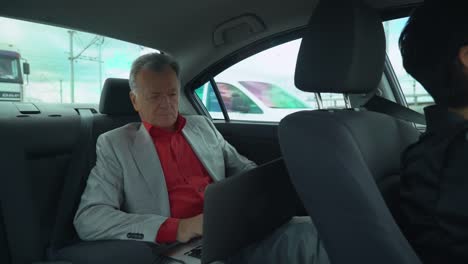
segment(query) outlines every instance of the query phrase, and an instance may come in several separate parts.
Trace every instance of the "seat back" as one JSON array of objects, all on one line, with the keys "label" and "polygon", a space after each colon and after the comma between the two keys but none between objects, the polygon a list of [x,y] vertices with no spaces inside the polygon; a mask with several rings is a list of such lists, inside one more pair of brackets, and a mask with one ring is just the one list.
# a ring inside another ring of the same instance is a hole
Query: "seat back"
[{"label": "seat back", "polygon": [[[410,144],[417,140],[419,134],[412,124],[384,114],[358,109],[346,109],[344,110],[309,111],[292,114],[281,121],[279,129],[279,139],[283,156],[293,183],[307,210],[314,222],[332,263],[419,263],[418,258],[401,232],[387,206],[393,207],[395,216],[398,210],[400,154]],[[320,2],[311,19],[298,56],[295,79],[296,86],[303,91],[354,94],[365,94],[373,92],[377,87],[383,72],[385,56],[385,37],[381,21],[375,11],[359,0],[329,0]]]},{"label": "seat back", "polygon": [[[92,120],[91,142],[89,149],[83,152],[80,140],[82,132],[80,115],[75,108],[65,105],[39,104],[27,104],[28,108],[38,109],[37,111],[23,110],[25,103],[0,102],[0,138],[5,139],[0,150],[0,160],[2,169],[0,191],[1,218],[0,223],[0,245],[2,249],[0,256],[1,263],[29,263],[46,259],[47,248],[52,245],[58,249],[77,239],[73,224],[73,218],[88,176],[92,163],[87,164],[89,160],[95,160],[95,146],[98,135],[131,122],[140,121],[133,108],[119,109],[118,113],[101,114],[93,109]],[[110,90],[113,88],[111,80],[104,88],[108,98],[106,104],[115,106]],[[129,88],[127,80],[126,94],[127,102]],[[122,94],[117,100],[123,101]],[[66,184],[71,181],[78,184]],[[70,177],[79,177],[71,180]]]},{"label": "seat back", "polygon": [[0,157],[2,161],[2,173],[1,200],[5,227],[12,263],[28,263],[45,259],[45,249],[49,243],[50,235],[53,229],[61,189],[66,170],[70,163],[79,125],[79,117],[73,109],[55,109],[51,106],[44,105],[38,113],[23,114],[14,103],[1,103],[2,113],[1,121],[2,138],[6,139],[0,151]]},{"label": "seat back", "polygon": [[73,224],[73,220],[86,184],[87,179],[92,168],[95,164],[96,156],[96,152],[95,148],[98,136],[113,129],[120,127],[129,123],[139,121],[139,117],[133,108],[129,96],[130,89],[128,81],[129,80],[110,78],[105,81],[101,96],[100,107],[101,114],[93,116],[87,121],[82,117],[81,122],[80,137],[73,153],[72,159],[64,183],[53,234],[50,245],[51,247],[51,256],[56,251],[64,247],[77,243],[79,239]]},{"label": "seat back", "polygon": [[[281,148],[293,183],[307,210],[316,225],[332,263],[417,263],[417,259],[405,238],[400,231],[384,201],[380,188],[387,189],[389,197],[398,201],[392,192],[398,193],[396,180],[398,176],[399,156],[401,150],[412,140],[404,134],[411,133],[412,126],[382,114],[370,112],[356,113],[349,111],[326,112],[317,111],[296,113],[282,120],[279,133]],[[383,132],[376,134],[376,130]],[[301,126],[297,124],[309,124]]]}]

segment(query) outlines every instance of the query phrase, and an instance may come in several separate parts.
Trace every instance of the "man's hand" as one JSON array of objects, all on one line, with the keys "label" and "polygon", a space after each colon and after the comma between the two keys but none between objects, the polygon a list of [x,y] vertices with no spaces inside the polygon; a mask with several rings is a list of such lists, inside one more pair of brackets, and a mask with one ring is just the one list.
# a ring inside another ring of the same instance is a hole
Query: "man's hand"
[{"label": "man's hand", "polygon": [[177,241],[184,243],[189,241],[194,238],[202,236],[203,230],[203,214],[200,214],[196,216],[191,218],[183,219],[180,220],[177,232]]}]

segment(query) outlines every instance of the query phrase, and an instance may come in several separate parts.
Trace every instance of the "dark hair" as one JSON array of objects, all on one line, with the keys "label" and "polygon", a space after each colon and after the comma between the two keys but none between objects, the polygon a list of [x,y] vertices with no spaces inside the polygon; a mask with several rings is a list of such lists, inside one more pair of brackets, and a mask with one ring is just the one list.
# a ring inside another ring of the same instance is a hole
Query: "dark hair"
[{"label": "dark hair", "polygon": [[136,77],[139,72],[143,69],[150,69],[159,72],[163,71],[167,66],[171,67],[179,78],[180,67],[177,61],[172,57],[170,55],[158,53],[154,52],[156,53],[151,53],[143,55],[138,58],[133,62],[130,73],[129,80],[129,84],[132,91],[137,90],[136,83]]},{"label": "dark hair", "polygon": [[463,65],[457,57],[461,47],[468,44],[468,20],[466,15],[468,4],[467,0],[426,0],[423,5],[416,9],[409,19],[399,39],[399,44],[403,60],[404,67],[409,74],[422,84],[427,91],[434,99],[437,104],[449,107],[459,107],[468,106],[468,77],[464,72]]}]

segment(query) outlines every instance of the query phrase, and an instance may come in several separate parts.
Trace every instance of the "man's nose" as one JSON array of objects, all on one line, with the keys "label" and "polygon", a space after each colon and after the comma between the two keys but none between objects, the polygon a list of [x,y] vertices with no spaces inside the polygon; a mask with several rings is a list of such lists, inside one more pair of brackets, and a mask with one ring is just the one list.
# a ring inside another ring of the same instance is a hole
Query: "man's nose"
[{"label": "man's nose", "polygon": [[160,104],[162,106],[169,106],[170,104],[170,97],[167,95],[165,95],[161,97]]}]

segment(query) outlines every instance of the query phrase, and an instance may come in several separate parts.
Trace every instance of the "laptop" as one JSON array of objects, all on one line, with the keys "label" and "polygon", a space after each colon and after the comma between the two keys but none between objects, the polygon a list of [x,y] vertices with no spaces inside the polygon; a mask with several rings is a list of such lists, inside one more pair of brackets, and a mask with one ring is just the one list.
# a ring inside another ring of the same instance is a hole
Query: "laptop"
[{"label": "laptop", "polygon": [[208,186],[205,194],[204,209],[203,238],[197,239],[188,243],[176,245],[162,254],[172,261],[166,263],[202,264],[222,261],[236,254],[246,247],[265,238],[276,229],[290,220],[302,207],[302,203],[299,199],[291,183],[283,159],[277,159],[246,172],[240,175],[234,176]]}]

